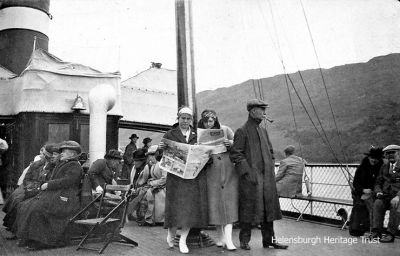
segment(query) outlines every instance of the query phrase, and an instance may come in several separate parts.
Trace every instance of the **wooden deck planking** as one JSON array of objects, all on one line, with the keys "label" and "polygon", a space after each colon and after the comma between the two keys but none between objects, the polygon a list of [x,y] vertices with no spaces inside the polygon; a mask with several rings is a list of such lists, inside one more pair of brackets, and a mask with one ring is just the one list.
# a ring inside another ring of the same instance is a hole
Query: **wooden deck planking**
[{"label": "wooden deck planking", "polygon": [[[277,237],[294,238],[298,237],[307,238],[312,238],[319,237],[320,241],[313,245],[309,243],[289,243],[289,250],[284,250],[264,249],[261,245],[261,237],[260,230],[254,229],[252,233],[252,238],[250,245],[252,249],[248,252],[240,249],[230,252],[214,246],[206,248],[201,248],[191,249],[189,255],[243,255],[256,256],[260,255],[283,256],[305,255],[309,256],[366,255],[384,255],[386,256],[399,255],[400,247],[400,241],[398,240],[391,244],[373,244],[363,243],[359,237],[356,244],[351,245],[347,243],[329,243],[323,240],[327,238],[341,238],[346,239],[351,238],[346,230],[341,230],[340,228],[307,222],[297,222],[291,219],[284,219],[275,223],[275,231]],[[134,222],[128,222],[125,227],[123,234],[139,243],[139,247],[132,247],[113,243],[108,246],[102,255],[140,256],[179,255],[179,248],[169,249],[165,240],[167,231],[163,228],[159,226],[155,227],[140,227]],[[8,256],[27,255],[38,255],[49,256],[58,255],[63,256],[82,255],[99,255],[95,252],[84,250],[76,251],[76,246],[70,246],[62,248],[44,250],[32,252],[25,249],[17,247],[15,240],[11,241],[4,239],[11,234],[1,226],[0,229],[0,255]],[[239,230],[235,229],[233,233],[234,245],[239,246],[238,234]],[[208,230],[206,231],[211,237],[216,238],[216,230]],[[0,217],[3,219],[4,213],[0,213]],[[93,244],[94,247],[99,244]]]}]

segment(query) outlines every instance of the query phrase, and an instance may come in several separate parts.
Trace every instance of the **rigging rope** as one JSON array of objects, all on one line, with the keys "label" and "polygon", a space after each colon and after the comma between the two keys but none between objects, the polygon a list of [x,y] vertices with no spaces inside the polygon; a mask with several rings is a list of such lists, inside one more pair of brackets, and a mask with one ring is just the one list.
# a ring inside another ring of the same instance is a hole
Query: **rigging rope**
[{"label": "rigging rope", "polygon": [[[315,114],[317,118],[322,130],[324,134],[324,137],[322,136],[308,112],[306,107],[295,87],[289,75],[287,74],[279,44],[279,38],[277,35],[277,31],[276,26],[274,21],[274,17],[270,1],[268,1],[270,8],[271,15],[273,19],[274,28],[278,43],[278,47],[274,44],[275,51],[277,47],[278,48],[279,56],[284,72],[285,76],[285,80],[289,79],[290,82],[298,98],[309,118],[315,129],[322,140],[329,148],[336,161],[338,162],[341,170],[344,176],[349,184],[351,189],[353,189],[352,182],[351,184],[352,176],[347,167],[342,168],[343,164],[341,163],[331,145],[317,113],[315,107],[309,94],[303,78],[299,69],[299,72],[303,85],[307,93],[309,99],[311,103]],[[272,37],[269,30],[268,31],[272,42]],[[263,20],[266,21],[264,16],[262,12]],[[294,116],[294,110],[292,107],[292,112]],[[341,143],[342,152],[344,153],[343,148]],[[325,89],[327,84],[324,83]],[[338,130],[336,125],[335,125],[337,132]],[[331,107],[331,105],[329,99],[329,103]],[[326,142],[324,139],[325,136]],[[327,94],[327,89],[326,92]],[[296,129],[297,131],[297,126]],[[289,92],[290,93],[290,89]],[[336,120],[335,123],[336,124]]]},{"label": "rigging rope", "polygon": [[[294,111],[293,102],[291,96],[290,90],[288,82],[288,78],[286,76],[286,72],[285,74],[285,82],[287,89],[290,103],[291,107],[292,114],[294,122],[295,129],[296,131],[296,135],[299,136],[298,132],[298,128],[296,119]],[[303,157],[301,145],[300,140],[299,138],[298,143],[300,154],[300,156]]]},{"label": "rigging rope", "polygon": [[327,97],[330,109],[333,119],[335,127],[339,141],[340,147],[346,163],[347,161],[347,157],[343,146],[341,137],[337,124],[330,98],[327,88],[325,80],[320,63],[318,55],[316,49],[314,41],[309,24],[307,17],[302,0],[300,0],[300,2],[305,20],[307,25],[307,27],[309,34],[313,47],[314,52],[318,64],[319,70]]}]

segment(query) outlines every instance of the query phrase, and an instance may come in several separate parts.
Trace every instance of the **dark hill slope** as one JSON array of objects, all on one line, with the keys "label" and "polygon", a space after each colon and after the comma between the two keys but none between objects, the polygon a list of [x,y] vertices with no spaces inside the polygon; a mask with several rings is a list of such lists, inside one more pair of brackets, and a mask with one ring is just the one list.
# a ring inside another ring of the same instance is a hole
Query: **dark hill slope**
[{"label": "dark hill slope", "polygon": [[[342,141],[347,162],[358,162],[363,155],[362,153],[368,151],[370,145],[384,146],[395,143],[400,145],[400,54],[389,54],[391,55],[375,57],[366,63],[349,64],[322,70]],[[256,80],[249,80],[237,85],[212,91],[205,91],[197,94],[197,103],[200,111],[206,108],[212,108],[216,110],[222,123],[236,129],[246,120],[247,114],[244,103],[249,99],[254,97],[259,82],[265,100],[270,104],[268,115],[276,121],[267,125],[275,151],[280,152],[287,144],[301,145],[303,156],[310,162],[335,162],[335,158],[328,147],[319,136],[296,95],[294,89],[290,88],[291,95],[298,127],[298,132],[294,127],[293,117],[284,75],[278,75],[273,77]],[[307,70],[301,72],[311,99],[332,147],[341,161],[345,161],[343,156],[324,87],[319,70]],[[323,133],[298,73],[288,74],[321,135]],[[282,158],[281,152],[277,158]]]}]

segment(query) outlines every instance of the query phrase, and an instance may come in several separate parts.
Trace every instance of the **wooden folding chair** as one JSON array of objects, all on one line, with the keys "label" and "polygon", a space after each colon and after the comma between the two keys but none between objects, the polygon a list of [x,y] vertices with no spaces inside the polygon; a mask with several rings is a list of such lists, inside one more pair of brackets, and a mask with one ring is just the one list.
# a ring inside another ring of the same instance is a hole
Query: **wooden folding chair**
[{"label": "wooden folding chair", "polygon": [[[72,218],[69,220],[75,224],[87,226],[91,228],[82,239],[78,245],[77,250],[84,249],[98,251],[100,255],[111,242],[116,242],[136,246],[138,246],[138,243],[121,234],[121,231],[125,223],[128,204],[131,199],[134,195],[133,185],[105,185],[103,193],[97,197]],[[88,239],[89,238],[98,236],[100,234],[104,236],[104,245],[100,248],[88,247],[84,246]],[[96,216],[95,218],[82,219],[78,219],[80,215],[95,204],[100,200]],[[112,208],[106,215],[102,214],[107,204],[108,208],[111,204]],[[121,193],[120,197],[114,196],[110,198],[109,193],[114,193],[118,191],[122,192]],[[100,230],[103,232],[96,232]]]}]

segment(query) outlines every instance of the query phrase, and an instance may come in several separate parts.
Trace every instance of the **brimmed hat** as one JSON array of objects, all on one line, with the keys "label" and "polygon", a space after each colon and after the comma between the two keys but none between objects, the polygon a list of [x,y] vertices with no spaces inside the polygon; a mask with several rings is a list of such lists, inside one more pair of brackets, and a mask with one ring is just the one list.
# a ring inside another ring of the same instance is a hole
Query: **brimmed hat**
[{"label": "brimmed hat", "polygon": [[121,160],[122,158],[121,152],[115,149],[111,149],[108,151],[109,152],[105,154],[104,158],[107,159],[116,159]]},{"label": "brimmed hat", "polygon": [[374,159],[379,159],[383,157],[383,151],[381,147],[377,148],[373,147],[371,147],[369,151],[370,152],[364,153],[364,154]]},{"label": "brimmed hat", "polygon": [[400,150],[400,146],[392,144],[390,145],[389,145],[383,149],[383,152],[392,151],[396,151]]},{"label": "brimmed hat", "polygon": [[139,138],[136,134],[132,134],[129,138],[129,139],[138,138]]},{"label": "brimmed hat", "polygon": [[265,102],[261,100],[257,99],[252,99],[248,101],[247,100],[246,108],[247,106],[247,111],[250,111],[252,108],[257,107],[265,108],[268,107],[268,104]]},{"label": "brimmed hat", "polygon": [[144,143],[142,144],[146,144],[152,141],[152,139],[148,137],[147,137],[145,138],[144,138],[142,142]]},{"label": "brimmed hat", "polygon": [[71,141],[73,140],[69,141],[65,141],[60,143],[59,150],[62,151],[64,149],[68,149],[75,150],[79,155],[81,152],[81,148],[80,144],[75,141]]},{"label": "brimmed hat", "polygon": [[60,152],[60,148],[58,144],[52,143],[50,144],[46,144],[43,148],[43,154],[48,157],[52,157],[53,155],[53,153],[58,153]]}]

